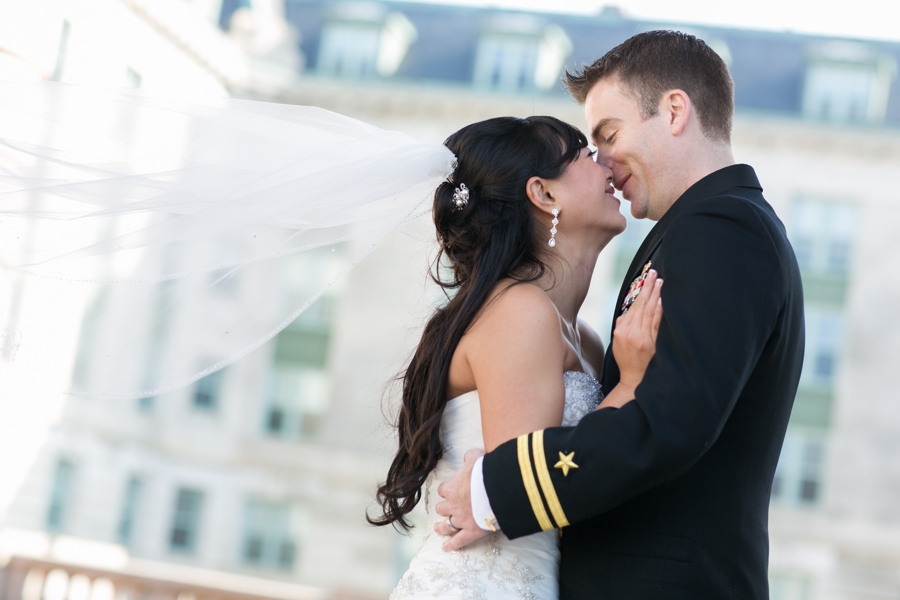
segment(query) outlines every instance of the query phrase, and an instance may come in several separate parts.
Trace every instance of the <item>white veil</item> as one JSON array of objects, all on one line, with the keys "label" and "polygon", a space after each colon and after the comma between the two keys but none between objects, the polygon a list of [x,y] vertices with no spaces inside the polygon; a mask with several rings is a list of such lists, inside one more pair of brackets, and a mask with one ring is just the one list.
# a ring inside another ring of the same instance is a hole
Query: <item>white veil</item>
[{"label": "white veil", "polygon": [[[434,189],[452,172],[453,154],[443,145],[421,143],[401,133],[387,131],[317,108],[230,99],[187,103],[129,90],[113,90],[50,83],[24,84],[0,83],[0,278],[36,281],[61,303],[83,306],[78,362],[91,367],[75,374],[70,393],[151,396],[183,386],[235,361],[274,337],[400,224],[428,210]],[[16,323],[15,288],[5,306],[0,303],[0,328],[20,346],[21,356],[40,362],[42,346],[53,344],[52,332]],[[176,327],[190,327],[190,347],[170,348],[169,333]],[[108,314],[124,315],[111,324]]]}]

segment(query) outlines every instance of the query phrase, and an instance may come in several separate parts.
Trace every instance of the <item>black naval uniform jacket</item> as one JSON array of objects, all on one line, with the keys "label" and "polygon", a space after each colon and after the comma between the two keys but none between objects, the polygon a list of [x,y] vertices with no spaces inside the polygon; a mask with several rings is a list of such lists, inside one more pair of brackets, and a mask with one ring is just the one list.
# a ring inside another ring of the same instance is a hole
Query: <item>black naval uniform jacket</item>
[{"label": "black naval uniform jacket", "polygon": [[[689,188],[656,224],[634,258],[617,299],[617,316],[631,284],[650,262],[663,279],[663,315],[654,356],[632,402],[619,409],[605,409],[589,414],[574,428],[549,428],[506,443],[484,457],[484,483],[494,512],[503,531],[510,539],[555,527],[561,528],[560,594],[562,599],[635,600],[670,599],[768,599],[768,508],[772,482],[799,379],[804,347],[803,297],[798,266],[783,225],[765,199],[753,168],[737,164],[710,174]],[[615,386],[620,376],[611,351],[607,353],[602,382],[605,391]]]}]

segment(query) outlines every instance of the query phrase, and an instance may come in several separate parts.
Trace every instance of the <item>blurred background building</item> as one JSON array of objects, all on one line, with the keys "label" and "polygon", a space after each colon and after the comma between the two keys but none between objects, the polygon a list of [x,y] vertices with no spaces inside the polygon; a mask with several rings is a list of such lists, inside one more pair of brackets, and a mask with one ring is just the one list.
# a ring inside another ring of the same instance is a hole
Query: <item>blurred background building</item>
[{"label": "blurred background building", "polygon": [[[316,0],[16,0],[0,3],[0,78],[138,87],[183,97],[234,96],[319,106],[436,143],[466,123],[498,115],[552,114],[582,127],[582,110],[565,95],[558,81],[564,67],[589,62],[634,33],[657,28],[677,28],[703,37],[729,64],[735,81],[737,110],[733,139],[736,158],[755,166],[769,199],[787,225],[804,275],[807,309],[806,365],[775,482],[770,520],[772,597],[776,600],[873,599],[900,597],[900,411],[890,379],[900,356],[900,326],[891,309],[900,306],[900,277],[890,268],[900,260],[900,90],[896,76],[900,44],[633,20],[614,7],[584,16],[396,2],[331,2]],[[393,451],[389,381],[408,358],[424,320],[441,297],[424,276],[434,251],[428,218],[404,226],[268,346],[185,390],[137,400],[35,398],[19,386],[0,391],[6,439],[0,442],[5,487],[0,487],[0,599],[51,600],[386,597],[417,547],[415,540],[366,525],[364,516]],[[613,299],[630,259],[652,224],[629,219],[629,228],[600,257],[591,294],[580,315],[608,339]],[[28,283],[14,278],[0,284],[0,368],[15,361],[18,320],[36,317],[45,306],[29,300]],[[77,319],[60,320],[60,368],[46,377],[61,384],[90,375],[95,360]],[[132,342],[170,350],[192,334],[186,329]],[[116,308],[85,300],[78,311],[103,311],[116,324]],[[291,275],[302,286],[303,268]]]}]

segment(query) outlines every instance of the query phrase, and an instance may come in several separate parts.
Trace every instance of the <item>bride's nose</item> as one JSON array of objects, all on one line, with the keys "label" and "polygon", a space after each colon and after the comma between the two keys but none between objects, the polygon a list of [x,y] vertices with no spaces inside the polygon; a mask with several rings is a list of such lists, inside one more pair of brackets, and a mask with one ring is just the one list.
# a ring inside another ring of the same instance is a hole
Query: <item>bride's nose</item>
[{"label": "bride's nose", "polygon": [[614,181],[614,173],[610,166],[600,162],[599,156],[597,163],[603,171],[607,181]]}]

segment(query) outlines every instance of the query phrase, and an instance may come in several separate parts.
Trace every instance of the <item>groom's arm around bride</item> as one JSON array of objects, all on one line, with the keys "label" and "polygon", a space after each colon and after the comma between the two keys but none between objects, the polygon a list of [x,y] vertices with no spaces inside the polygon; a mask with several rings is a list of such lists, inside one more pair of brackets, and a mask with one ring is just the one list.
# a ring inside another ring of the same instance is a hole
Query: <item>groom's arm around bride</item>
[{"label": "groom's arm around bride", "polygon": [[[657,352],[631,402],[618,409],[598,410],[573,428],[551,428],[505,443],[482,459],[483,486],[499,527],[510,539],[552,527],[563,528],[560,591],[562,598],[768,598],[767,573],[768,544],[767,520],[770,489],[799,378],[803,352],[803,303],[799,271],[783,226],[766,200],[752,167],[734,164],[729,144],[734,93],[726,65],[705,43],[689,35],[671,32],[649,32],[633,37],[578,74],[568,76],[567,86],[584,108],[599,158],[615,172],[615,181],[636,216],[659,221],[636,254],[617,297],[616,316],[631,302],[649,265],[666,281],[662,294],[665,311],[657,339]],[[475,535],[466,485],[472,466],[472,462],[440,491],[455,524],[469,526],[448,544],[453,547]],[[619,382],[613,339],[603,372],[603,389],[609,390]]]}]

